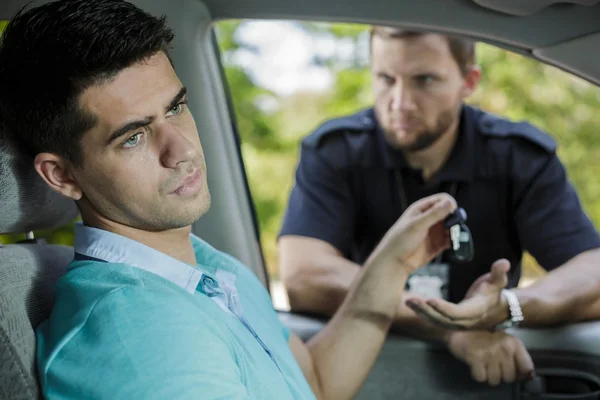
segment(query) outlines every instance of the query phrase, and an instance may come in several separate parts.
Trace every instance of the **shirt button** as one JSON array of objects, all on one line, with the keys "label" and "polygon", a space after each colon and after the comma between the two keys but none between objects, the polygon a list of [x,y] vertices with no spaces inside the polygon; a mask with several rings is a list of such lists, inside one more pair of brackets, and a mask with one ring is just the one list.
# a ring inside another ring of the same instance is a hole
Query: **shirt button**
[{"label": "shirt button", "polygon": [[203,278],[203,284],[207,286],[212,287],[216,286],[215,282],[212,278],[205,276]]}]

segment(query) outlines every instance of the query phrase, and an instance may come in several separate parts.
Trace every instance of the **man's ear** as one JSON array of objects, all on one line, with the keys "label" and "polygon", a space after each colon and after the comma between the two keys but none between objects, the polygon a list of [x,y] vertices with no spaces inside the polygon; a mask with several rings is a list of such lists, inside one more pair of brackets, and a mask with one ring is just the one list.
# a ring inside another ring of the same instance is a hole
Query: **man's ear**
[{"label": "man's ear", "polygon": [[34,160],[34,166],[36,171],[47,184],[54,190],[69,198],[76,201],[82,198],[82,191],[75,179],[72,173],[72,164],[58,155],[51,153],[38,153]]},{"label": "man's ear", "polygon": [[481,78],[481,70],[479,66],[474,64],[469,66],[464,77],[464,83],[461,89],[461,98],[465,99],[475,92],[477,88]]}]

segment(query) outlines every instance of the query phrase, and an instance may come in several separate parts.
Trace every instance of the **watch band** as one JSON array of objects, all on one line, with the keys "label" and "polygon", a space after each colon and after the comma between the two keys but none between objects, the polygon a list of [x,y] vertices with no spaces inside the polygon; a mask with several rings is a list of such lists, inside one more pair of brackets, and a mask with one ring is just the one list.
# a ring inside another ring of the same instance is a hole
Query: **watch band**
[{"label": "watch band", "polygon": [[501,293],[507,300],[510,315],[508,319],[498,324],[494,328],[494,330],[502,330],[518,326],[524,319],[521,307],[517,296],[511,290],[503,289]]}]

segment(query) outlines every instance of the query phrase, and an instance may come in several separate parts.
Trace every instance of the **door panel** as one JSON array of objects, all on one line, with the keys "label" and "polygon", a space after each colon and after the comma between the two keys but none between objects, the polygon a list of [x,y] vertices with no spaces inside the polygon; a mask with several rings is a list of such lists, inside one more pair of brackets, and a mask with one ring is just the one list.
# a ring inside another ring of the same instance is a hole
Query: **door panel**
[{"label": "door panel", "polygon": [[[469,368],[463,363],[455,359],[443,346],[433,343],[418,341],[395,334],[390,334],[368,378],[356,399],[438,399],[442,400],[495,399],[531,400],[536,399],[570,399],[575,400],[600,399],[600,321],[550,329],[516,329],[509,332],[522,339],[533,358],[536,368],[536,379],[523,384],[504,384],[494,387],[476,382],[471,378]],[[326,321],[302,315],[280,312],[280,320],[305,341],[319,331]]]}]

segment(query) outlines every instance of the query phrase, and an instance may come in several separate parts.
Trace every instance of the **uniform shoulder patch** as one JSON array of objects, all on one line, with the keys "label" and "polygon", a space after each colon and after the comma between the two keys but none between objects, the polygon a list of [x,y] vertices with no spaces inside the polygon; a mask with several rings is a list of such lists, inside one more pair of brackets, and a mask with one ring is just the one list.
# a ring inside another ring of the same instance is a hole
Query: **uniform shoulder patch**
[{"label": "uniform shoulder patch", "polygon": [[318,127],[315,131],[305,138],[305,142],[315,146],[319,146],[325,138],[332,134],[337,132],[352,131],[360,132],[374,129],[376,125],[373,114],[372,109],[367,109],[352,115],[333,119],[327,121]]},{"label": "uniform shoulder patch", "polygon": [[522,121],[518,122],[514,122],[497,116],[492,114],[485,114],[479,119],[478,126],[480,132],[486,136],[503,137],[518,137],[526,139],[542,148],[547,152],[552,154],[555,153],[557,146],[555,140],[548,134],[527,122]]}]

